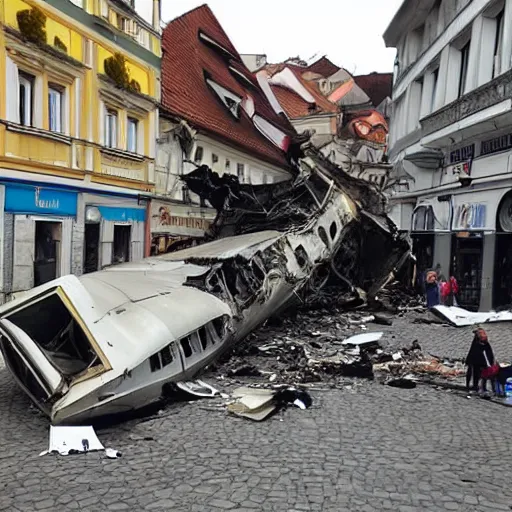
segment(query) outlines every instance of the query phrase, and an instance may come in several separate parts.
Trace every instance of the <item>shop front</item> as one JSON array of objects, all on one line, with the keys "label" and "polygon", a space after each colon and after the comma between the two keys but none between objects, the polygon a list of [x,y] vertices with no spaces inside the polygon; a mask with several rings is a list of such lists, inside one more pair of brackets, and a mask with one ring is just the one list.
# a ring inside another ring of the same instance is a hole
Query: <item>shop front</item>
[{"label": "shop front", "polygon": [[151,254],[154,255],[171,252],[184,248],[193,246],[204,242],[205,234],[215,218],[216,213],[214,209],[197,207],[193,205],[187,205],[170,203],[159,200],[153,200],[151,203],[151,219],[150,223],[151,231]]},{"label": "shop front", "polygon": [[452,231],[453,235],[450,273],[457,279],[459,286],[458,302],[460,306],[469,310],[490,309],[492,301],[492,286],[495,244],[496,191],[473,191],[472,192],[454,195],[452,199],[453,207]]},{"label": "shop front", "polygon": [[130,261],[137,261],[144,257],[146,206],[145,202],[134,198],[129,198],[96,194],[84,194],[85,211],[84,216],[84,273],[94,272],[108,266]]},{"label": "shop front", "polygon": [[512,191],[507,191],[499,204],[497,213],[496,224],[496,236],[495,257],[493,285],[493,307],[497,308],[512,307]]},{"label": "shop front", "polygon": [[4,204],[3,209],[2,294],[3,300],[9,294],[30,289],[64,275],[71,273],[71,261],[73,238],[73,232],[77,214],[77,191],[69,189],[16,182],[2,184]]},{"label": "shop front", "polygon": [[413,253],[416,257],[417,279],[417,286],[419,291],[423,291],[425,272],[431,269],[435,269],[442,273],[446,271],[448,267],[449,255],[449,236],[451,209],[450,201],[443,197],[437,197],[433,198],[422,198],[418,203],[413,213],[412,222],[411,236],[413,244]]}]

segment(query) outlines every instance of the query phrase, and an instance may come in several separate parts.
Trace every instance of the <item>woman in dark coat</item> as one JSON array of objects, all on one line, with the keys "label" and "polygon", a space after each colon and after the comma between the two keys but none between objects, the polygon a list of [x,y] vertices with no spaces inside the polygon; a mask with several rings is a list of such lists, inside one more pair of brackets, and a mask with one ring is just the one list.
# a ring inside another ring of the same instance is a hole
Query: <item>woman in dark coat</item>
[{"label": "woman in dark coat", "polygon": [[[475,333],[470,349],[466,358],[465,363],[468,367],[466,375],[466,386],[469,391],[470,387],[470,381],[473,380],[472,390],[478,391],[478,386],[482,370],[493,365],[495,362],[493,351],[488,339],[486,331],[482,328],[478,328]],[[487,392],[487,379],[482,380],[482,391]],[[492,384],[494,390],[494,379],[491,379]]]}]

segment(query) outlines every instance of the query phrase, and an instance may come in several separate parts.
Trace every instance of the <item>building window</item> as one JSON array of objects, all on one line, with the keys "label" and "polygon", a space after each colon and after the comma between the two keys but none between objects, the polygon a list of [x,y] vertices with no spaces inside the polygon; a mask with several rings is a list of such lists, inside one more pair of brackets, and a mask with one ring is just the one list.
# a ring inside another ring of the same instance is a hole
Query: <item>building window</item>
[{"label": "building window", "polygon": [[138,125],[138,119],[130,118],[129,116],[127,124],[127,150],[133,153],[136,153],[138,148],[137,147]]},{"label": "building window", "polygon": [[105,146],[109,148],[117,148],[117,138],[118,116],[116,110],[107,109],[105,117]]},{"label": "building window", "polygon": [[229,173],[230,169],[230,161],[231,160],[227,159],[225,161],[225,171]]},{"label": "building window", "polygon": [[49,84],[48,95],[49,131],[63,133],[63,110],[64,89],[56,85]]},{"label": "building window", "polygon": [[35,79],[33,76],[20,71],[19,74],[19,116],[20,124],[27,126],[32,126],[33,112],[33,101],[34,83]]},{"label": "building window", "polygon": [[202,162],[203,156],[203,148],[200,146],[199,145],[196,149],[195,155],[194,157],[194,161],[196,164],[200,164]]},{"label": "building window", "polygon": [[493,78],[497,76],[501,73],[501,64],[502,42],[504,11],[502,10],[496,17],[496,25],[495,40],[494,51],[493,74]]},{"label": "building window", "polygon": [[215,165],[219,160],[218,155],[214,154],[212,154],[212,165]]},{"label": "building window", "polygon": [[432,92],[430,104],[430,112],[433,112],[435,109],[435,104],[437,89],[438,83],[439,67],[432,72]]},{"label": "building window", "polygon": [[459,80],[458,95],[459,99],[464,93],[468,71],[469,55],[470,49],[470,45],[471,41],[468,41],[460,51],[461,55],[461,62]]},{"label": "building window", "polygon": [[191,202],[190,193],[188,187],[185,185],[183,185],[182,188],[182,199],[184,203],[189,203]]},{"label": "building window", "polygon": [[108,19],[109,11],[108,4],[107,0],[100,0],[100,8],[101,16],[104,18]]},{"label": "building window", "polygon": [[245,168],[244,164],[240,163],[238,163],[237,166],[237,175],[240,182],[244,182],[245,176]]}]

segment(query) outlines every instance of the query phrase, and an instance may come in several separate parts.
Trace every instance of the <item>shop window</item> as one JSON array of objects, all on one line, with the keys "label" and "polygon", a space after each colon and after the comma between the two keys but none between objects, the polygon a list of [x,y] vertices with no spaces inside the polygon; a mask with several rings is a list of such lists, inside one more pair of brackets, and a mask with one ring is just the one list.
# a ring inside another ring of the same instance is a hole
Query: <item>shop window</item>
[{"label": "shop window", "polygon": [[203,158],[203,154],[204,152],[203,147],[199,146],[198,145],[195,152],[194,161],[197,164],[201,164]]},{"label": "shop window", "polygon": [[62,133],[64,131],[63,127],[64,125],[63,121],[64,109],[64,99],[65,89],[59,85],[49,84],[48,95],[49,131]]},{"label": "shop window", "polygon": [[127,149],[129,152],[136,153],[138,149],[137,145],[138,129],[138,125],[139,123],[137,119],[129,117],[127,123]]},{"label": "shop window", "polygon": [[58,267],[60,260],[61,222],[36,221],[35,226],[35,247],[34,270],[34,285],[38,286],[57,278],[59,274]]},{"label": "shop window", "polygon": [[115,225],[114,228],[113,255],[112,263],[115,264],[123,263],[129,261],[130,251],[131,227],[130,225]]},{"label": "shop window", "polygon": [[420,206],[415,210],[413,218],[413,231],[434,231],[435,219],[433,210],[431,206]]},{"label": "shop window", "polygon": [[106,147],[111,148],[117,148],[117,139],[118,119],[118,115],[116,111],[111,109],[107,109],[105,116],[105,132],[104,143]]},{"label": "shop window", "polygon": [[28,126],[32,126],[33,124],[34,89],[35,77],[19,70],[19,120],[21,125]]},{"label": "shop window", "polygon": [[240,182],[243,183],[245,179],[245,168],[244,164],[240,163],[238,163],[237,166],[237,175]]}]

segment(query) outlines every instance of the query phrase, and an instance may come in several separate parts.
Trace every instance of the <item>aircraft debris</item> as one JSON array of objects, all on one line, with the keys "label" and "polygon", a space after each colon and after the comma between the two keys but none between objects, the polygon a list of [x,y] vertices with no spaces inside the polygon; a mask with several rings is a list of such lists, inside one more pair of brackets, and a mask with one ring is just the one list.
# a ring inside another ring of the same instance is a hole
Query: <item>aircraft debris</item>
[{"label": "aircraft debris", "polygon": [[[0,346],[6,365],[22,389],[54,424],[83,422],[99,416],[130,412],[160,401],[168,385],[191,380],[268,319],[295,305],[314,303],[326,285],[334,283],[344,295],[346,306],[376,301],[382,288],[393,282],[410,255],[410,245],[386,215],[386,199],[376,186],[344,173],[310,145],[306,145],[292,181],[283,184],[255,186],[240,184],[235,176],[218,179],[205,167],[183,177],[190,189],[215,206],[218,212],[210,234],[212,241],[196,247],[120,265],[78,277],[67,275],[28,291],[19,298],[0,307]],[[361,349],[359,355],[343,351],[339,341],[319,336],[310,342],[280,343],[279,348],[280,361],[291,366],[285,381],[293,374],[301,381],[318,381],[319,374],[373,376],[370,349]],[[284,375],[280,369],[269,374],[280,380]],[[188,391],[198,393],[198,387],[188,386]],[[275,356],[273,348],[263,353]]]}]

